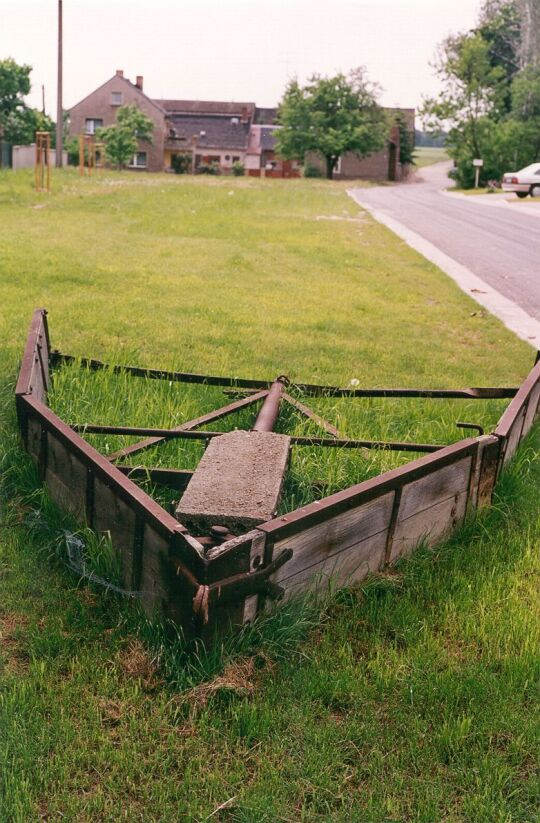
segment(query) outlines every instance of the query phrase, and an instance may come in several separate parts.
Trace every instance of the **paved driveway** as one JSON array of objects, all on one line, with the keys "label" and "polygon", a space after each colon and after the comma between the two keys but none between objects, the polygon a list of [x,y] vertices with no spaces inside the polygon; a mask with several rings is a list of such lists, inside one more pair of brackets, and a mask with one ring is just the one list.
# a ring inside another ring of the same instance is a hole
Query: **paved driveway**
[{"label": "paved driveway", "polygon": [[533,318],[540,321],[540,220],[537,203],[528,202],[526,207],[518,203],[501,202],[500,195],[461,197],[446,195],[440,191],[450,184],[447,177],[448,163],[423,168],[419,173],[423,182],[351,190],[352,197],[362,205],[386,215],[422,237],[457,262],[466,267],[501,294],[518,305]]}]

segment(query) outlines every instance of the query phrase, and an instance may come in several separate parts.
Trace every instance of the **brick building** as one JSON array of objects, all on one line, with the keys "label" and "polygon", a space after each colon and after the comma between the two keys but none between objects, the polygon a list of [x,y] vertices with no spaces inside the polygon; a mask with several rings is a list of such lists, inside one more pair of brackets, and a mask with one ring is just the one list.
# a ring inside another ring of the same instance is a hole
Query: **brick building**
[{"label": "brick building", "polygon": [[116,112],[120,106],[136,104],[154,123],[152,144],[147,141],[139,141],[138,150],[132,159],[129,167],[144,169],[151,171],[162,171],[164,166],[164,153],[167,130],[166,112],[143,92],[143,78],[138,76],[135,83],[131,83],[119,69],[113,77],[70,109],[69,135],[73,137],[83,133],[93,135],[98,128],[113,125],[116,120]]},{"label": "brick building", "polygon": [[[174,166],[176,155],[188,155],[190,164],[195,170],[202,165],[217,164],[223,172],[230,171],[234,163],[241,163],[250,176],[299,177],[301,167],[299,162],[285,161],[275,155],[275,132],[277,128],[277,108],[259,108],[252,102],[233,102],[151,99],[143,91],[143,76],[137,76],[135,83],[130,82],[119,69],[112,78],[71,108],[69,134],[73,137],[82,134],[94,134],[98,128],[114,124],[119,106],[136,104],[154,123],[152,143],[141,141],[129,167],[156,172],[169,170]],[[334,174],[334,179],[399,179],[401,172],[399,165],[399,132],[394,127],[384,150],[361,160],[351,153],[345,154],[340,160]],[[414,135],[414,109],[392,110],[402,114]],[[310,156],[307,161],[314,166],[322,162],[317,156]]]}]

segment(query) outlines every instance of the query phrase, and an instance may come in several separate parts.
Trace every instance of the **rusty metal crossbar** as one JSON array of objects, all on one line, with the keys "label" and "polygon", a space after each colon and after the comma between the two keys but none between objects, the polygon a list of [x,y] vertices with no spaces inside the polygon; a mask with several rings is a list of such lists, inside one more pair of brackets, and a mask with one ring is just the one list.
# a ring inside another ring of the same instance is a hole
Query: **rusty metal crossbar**
[{"label": "rusty metal crossbar", "polygon": [[[300,383],[290,383],[291,387],[308,396],[319,396],[353,398],[368,397],[389,397],[447,399],[509,399],[515,396],[519,389],[512,387],[473,387],[456,389],[402,388],[359,388]],[[108,370],[114,373],[128,372],[134,376],[152,379],[163,379],[168,381],[256,390],[270,390],[274,381],[255,380],[229,376],[218,376],[121,365],[112,365],[93,358],[77,357],[53,350],[50,355],[50,363],[53,368],[61,363],[79,363],[82,367],[92,370]]]},{"label": "rusty metal crossbar", "polygon": [[[169,429],[122,426],[114,426],[94,424],[71,424],[72,431],[84,434],[99,434],[133,436],[140,436],[164,440],[176,439],[205,440],[224,435],[228,432],[210,431]],[[387,441],[378,441],[338,438],[327,438],[295,436],[290,436],[292,445],[305,446],[320,446],[338,448],[370,448],[394,450],[425,452],[434,452],[445,447],[445,444],[426,444],[409,442]]]}]

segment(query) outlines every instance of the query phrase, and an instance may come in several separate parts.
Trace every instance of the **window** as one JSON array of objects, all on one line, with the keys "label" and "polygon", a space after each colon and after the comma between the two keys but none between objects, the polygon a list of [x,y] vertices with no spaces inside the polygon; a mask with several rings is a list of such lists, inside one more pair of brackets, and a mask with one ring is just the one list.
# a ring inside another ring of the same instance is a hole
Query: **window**
[{"label": "window", "polygon": [[122,105],[123,100],[123,96],[122,92],[114,92],[114,90],[111,94],[111,105],[116,106],[118,106]]},{"label": "window", "polygon": [[139,168],[146,168],[147,164],[147,152],[142,151],[140,152],[136,152],[132,159],[131,164],[130,162],[130,167]]},{"label": "window", "polygon": [[99,118],[86,118],[85,123],[85,128],[86,134],[93,135],[95,134],[97,129],[103,127],[103,119]]}]

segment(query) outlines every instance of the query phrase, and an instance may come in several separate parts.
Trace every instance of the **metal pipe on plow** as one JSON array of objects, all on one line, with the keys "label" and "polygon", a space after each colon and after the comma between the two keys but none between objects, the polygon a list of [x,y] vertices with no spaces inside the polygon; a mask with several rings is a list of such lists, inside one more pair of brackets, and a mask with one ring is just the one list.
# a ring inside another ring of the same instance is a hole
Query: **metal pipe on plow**
[{"label": "metal pipe on plow", "polygon": [[273,382],[269,391],[260,409],[254,425],[251,431],[260,432],[272,432],[279,415],[280,403],[282,398],[284,386],[289,382],[286,377],[280,376]]}]

